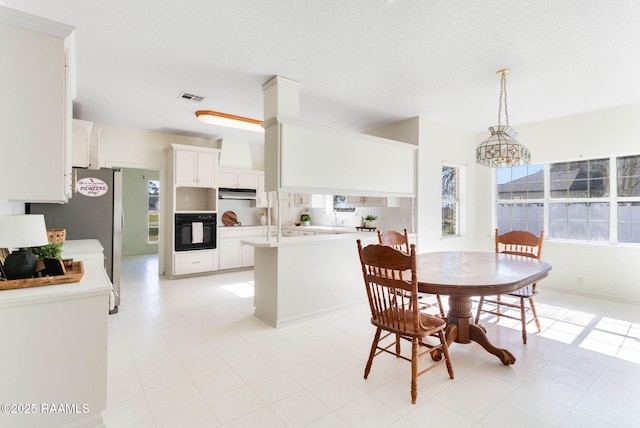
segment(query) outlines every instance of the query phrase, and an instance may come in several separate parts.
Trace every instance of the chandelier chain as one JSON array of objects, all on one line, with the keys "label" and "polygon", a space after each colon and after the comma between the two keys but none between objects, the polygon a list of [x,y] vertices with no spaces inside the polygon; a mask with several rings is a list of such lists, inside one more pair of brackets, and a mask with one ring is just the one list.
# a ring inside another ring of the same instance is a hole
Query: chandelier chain
[{"label": "chandelier chain", "polygon": [[506,77],[506,73],[502,72],[501,75],[501,82],[500,95],[499,104],[498,121],[498,125],[502,125],[501,124],[503,101],[504,99],[504,110],[505,114],[506,126],[509,126],[509,122],[507,104],[507,92]]}]

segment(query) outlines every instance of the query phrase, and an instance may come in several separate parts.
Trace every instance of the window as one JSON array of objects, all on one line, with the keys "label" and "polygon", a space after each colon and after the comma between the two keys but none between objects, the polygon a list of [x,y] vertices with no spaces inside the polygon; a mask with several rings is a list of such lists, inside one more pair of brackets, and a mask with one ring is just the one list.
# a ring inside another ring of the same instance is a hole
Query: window
[{"label": "window", "polygon": [[640,156],[630,156],[626,157],[621,157],[616,159],[617,181],[616,191],[618,200],[617,205],[617,232],[618,242],[633,243],[640,243]]},{"label": "window", "polygon": [[640,243],[640,202],[619,202],[617,206],[618,236],[618,241],[626,243]]},{"label": "window", "polygon": [[610,240],[609,159],[598,159],[581,161],[550,164],[550,179],[549,232],[549,238],[571,240],[608,242]]},{"label": "window", "polygon": [[442,213],[442,236],[459,235],[459,168],[450,166],[443,166],[441,174],[442,182],[442,197],[441,201]]},{"label": "window", "polygon": [[497,172],[497,219],[496,224],[501,233],[513,230],[525,230],[537,235],[544,229],[544,165],[540,164],[521,166],[510,168],[499,168]]},{"label": "window", "polygon": [[600,241],[608,242],[610,237],[610,228],[609,203],[573,203],[551,203],[549,213],[549,230],[548,237],[554,239],[574,240],[585,241]]},{"label": "window", "polygon": [[158,243],[159,221],[159,181],[150,180],[148,183],[148,243]]},{"label": "window", "polygon": [[333,212],[355,212],[355,206],[350,206],[349,202],[349,198],[347,196],[339,195],[333,195]]},{"label": "window", "polygon": [[547,225],[546,237],[553,239],[594,242],[640,243],[640,155],[548,164],[546,173],[544,164],[510,168],[498,168],[497,173],[497,189],[496,224],[501,231],[526,230],[537,234]]}]

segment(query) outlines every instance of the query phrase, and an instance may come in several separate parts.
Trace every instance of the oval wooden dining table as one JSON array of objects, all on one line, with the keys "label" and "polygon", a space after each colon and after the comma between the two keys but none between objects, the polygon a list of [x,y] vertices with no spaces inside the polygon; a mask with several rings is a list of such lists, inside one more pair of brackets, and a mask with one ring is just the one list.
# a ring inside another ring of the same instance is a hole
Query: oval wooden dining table
[{"label": "oval wooden dining table", "polygon": [[475,324],[472,309],[472,296],[479,296],[505,294],[537,282],[547,276],[552,267],[544,261],[527,257],[505,254],[482,252],[462,252],[453,251],[417,254],[417,272],[418,288],[420,292],[449,296],[448,325],[446,331],[447,344],[456,343],[467,344],[473,341],[481,345],[486,351],[497,356],[505,365],[514,364],[516,359],[508,350],[499,348],[492,344],[481,326]]}]

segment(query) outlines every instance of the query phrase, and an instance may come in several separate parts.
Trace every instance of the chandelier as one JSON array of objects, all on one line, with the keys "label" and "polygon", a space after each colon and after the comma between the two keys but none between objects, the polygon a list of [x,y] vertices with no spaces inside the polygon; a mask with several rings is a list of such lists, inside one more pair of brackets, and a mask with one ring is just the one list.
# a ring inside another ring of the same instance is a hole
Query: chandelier
[{"label": "chandelier", "polygon": [[[506,75],[510,73],[510,69],[503,69],[496,72],[501,78],[501,84],[498,117],[498,125],[489,128],[491,135],[476,148],[476,162],[483,165],[494,168],[503,167],[510,167],[529,164],[531,155],[528,149],[522,145],[516,140],[517,132],[509,126],[509,122],[507,104]],[[501,123],[503,101],[504,105],[505,125]]]}]

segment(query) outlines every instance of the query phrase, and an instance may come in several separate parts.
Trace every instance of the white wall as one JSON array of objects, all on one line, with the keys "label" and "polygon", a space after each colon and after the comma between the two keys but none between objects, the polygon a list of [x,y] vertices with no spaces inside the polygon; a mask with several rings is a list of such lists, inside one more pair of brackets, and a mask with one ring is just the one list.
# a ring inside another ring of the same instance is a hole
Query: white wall
[{"label": "white wall", "polygon": [[[475,165],[475,157],[474,150],[475,138],[474,134],[422,117],[417,117],[366,132],[370,134],[418,145],[417,190],[414,212],[415,233],[418,233],[417,248],[418,253],[433,251],[460,250],[474,248],[476,226],[473,213],[475,206],[475,194],[473,185]],[[443,164],[461,167],[461,190],[465,204],[460,207],[461,221],[461,236],[442,238],[441,233],[441,171]]]},{"label": "white wall", "polygon": [[[419,252],[436,251],[469,250],[475,248],[477,235],[474,212],[477,198],[474,190],[475,158],[475,137],[472,133],[458,129],[450,125],[424,118],[420,118],[420,141],[418,179],[419,198],[418,202]],[[461,175],[459,182],[459,186],[461,205],[459,209],[459,219],[460,235],[455,237],[442,237],[442,218],[441,203],[442,183],[441,174],[443,165],[459,166]]]},{"label": "white wall", "polygon": [[165,148],[171,143],[208,147],[219,148],[219,141],[188,137],[156,132],[102,125],[94,123],[94,128],[101,128],[99,148],[99,167],[121,167],[159,169],[164,169],[165,163]]},{"label": "white wall", "polygon": [[[640,154],[640,104],[627,106],[513,127],[519,132],[518,140],[531,150],[533,163],[576,160],[581,158],[608,157],[612,155]],[[553,266],[553,271],[539,286],[617,300],[640,302],[640,278],[637,265],[640,261],[640,245],[588,243],[572,243],[561,241],[545,240],[542,257]],[[494,190],[494,169],[477,166],[475,175],[476,205],[476,226],[481,247],[492,248],[493,243],[492,233],[495,227],[493,202],[495,197]],[[488,133],[476,135],[476,145],[486,138]]]}]

